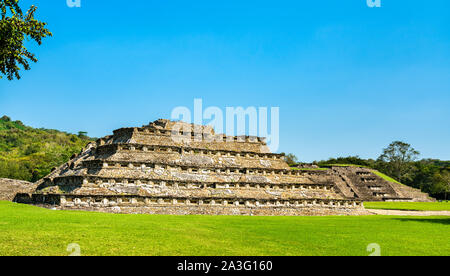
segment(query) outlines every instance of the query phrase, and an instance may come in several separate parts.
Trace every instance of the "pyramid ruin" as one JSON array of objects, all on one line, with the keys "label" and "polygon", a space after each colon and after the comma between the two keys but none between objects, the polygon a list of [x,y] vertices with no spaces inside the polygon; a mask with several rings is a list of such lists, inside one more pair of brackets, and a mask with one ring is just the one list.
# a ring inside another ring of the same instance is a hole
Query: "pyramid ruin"
[{"label": "pyramid ruin", "polygon": [[363,201],[384,201],[417,202],[430,202],[435,201],[435,199],[417,189],[398,183],[393,182],[385,179],[379,175],[374,170],[367,168],[355,166],[343,166],[331,165],[325,170],[312,170],[306,173],[310,178],[312,180],[318,182],[330,182],[334,183],[336,188],[347,198],[352,198]]},{"label": "pyramid ruin", "polygon": [[308,171],[292,170],[284,160],[283,155],[271,153],[263,138],[246,136],[232,137],[214,133],[213,128],[160,119],[143,127],[124,128],[115,130],[113,135],[102,138],[84,148],[81,153],[40,181],[37,189],[31,196],[23,194],[17,196],[17,201],[65,209],[93,210],[97,211],[123,213],[241,215],[348,215],[364,214],[365,210],[360,200],[346,196],[334,183],[327,180],[318,181]]}]

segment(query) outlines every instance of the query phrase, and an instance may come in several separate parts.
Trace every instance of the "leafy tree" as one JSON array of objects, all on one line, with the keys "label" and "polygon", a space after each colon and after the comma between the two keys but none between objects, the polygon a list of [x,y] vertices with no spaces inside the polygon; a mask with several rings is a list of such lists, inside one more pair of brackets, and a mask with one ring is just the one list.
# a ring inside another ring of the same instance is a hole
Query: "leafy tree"
[{"label": "leafy tree", "polygon": [[1,117],[0,119],[1,121],[10,122],[11,121],[10,117],[9,117],[5,115],[6,116]]},{"label": "leafy tree", "polygon": [[446,201],[448,197],[447,197],[450,192],[450,171],[446,170],[445,170],[440,173],[436,173],[434,176],[434,180],[435,184],[433,187],[433,192],[437,194],[444,194],[444,198]]},{"label": "leafy tree", "polygon": [[434,189],[435,181],[434,175],[440,171],[442,167],[436,164],[435,160],[428,159],[424,159],[413,163],[414,168],[412,177],[408,180],[403,182],[405,184],[412,187],[421,189],[423,191],[429,193],[434,193]]},{"label": "leafy tree", "polygon": [[298,159],[294,154],[290,153],[289,154],[281,153],[281,154],[285,156],[284,157],[285,161],[287,162],[289,166],[296,165],[298,163]]},{"label": "leafy tree", "polygon": [[24,14],[19,5],[19,0],[0,0],[0,10],[1,14],[0,27],[0,79],[4,74],[10,81],[15,78],[20,79],[19,71],[21,70],[21,66],[26,70],[30,69],[29,61],[37,62],[37,59],[34,54],[28,51],[24,45],[24,41],[31,39],[35,41],[38,45],[41,45],[42,39],[48,36],[52,36],[52,34],[49,30],[45,28],[47,24],[36,19],[34,17],[37,7],[33,6]]},{"label": "leafy tree", "polygon": [[78,133],[78,137],[82,139],[84,139],[88,137],[87,134],[87,132],[83,131],[79,131]]},{"label": "leafy tree", "polygon": [[402,181],[404,182],[410,180],[412,177],[412,172],[414,168],[412,163],[416,160],[420,153],[418,151],[411,147],[411,145],[407,143],[399,141],[394,141],[396,142],[391,143],[388,147],[384,149],[382,154],[378,159],[379,162],[384,162],[381,165],[382,169],[387,172],[389,176],[395,177],[398,181]]}]

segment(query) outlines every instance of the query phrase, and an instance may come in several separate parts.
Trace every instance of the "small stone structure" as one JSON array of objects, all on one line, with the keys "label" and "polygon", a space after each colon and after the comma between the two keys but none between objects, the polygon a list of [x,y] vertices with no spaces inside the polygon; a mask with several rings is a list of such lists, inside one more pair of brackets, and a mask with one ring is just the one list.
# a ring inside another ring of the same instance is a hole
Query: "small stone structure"
[{"label": "small stone structure", "polygon": [[23,193],[31,193],[36,189],[37,185],[30,182],[18,180],[0,178],[0,200],[5,201],[13,201],[16,195],[16,194]]},{"label": "small stone structure", "polygon": [[301,169],[319,169],[320,167],[314,164],[308,163],[300,163],[302,164],[298,164],[297,167]]},{"label": "small stone structure", "polygon": [[361,167],[349,166],[344,167],[338,166],[330,166],[329,170],[309,172],[309,176],[316,181],[326,181],[334,183],[345,197],[350,198],[358,199],[362,201],[406,201],[425,202],[436,201],[432,198],[427,194],[417,189],[400,184],[388,181],[377,175],[370,169]]},{"label": "small stone structure", "polygon": [[[167,120],[158,120],[143,127],[124,128],[114,131],[114,135],[102,138],[83,149],[81,153],[40,181],[33,195],[21,194],[16,197],[16,201],[54,207],[61,209],[75,209],[122,213],[179,214],[244,215],[349,215],[366,214],[361,200],[345,196],[335,184],[327,180],[319,181],[307,171],[292,170],[284,160],[282,155],[270,153],[264,139],[257,137],[233,137],[217,134],[209,127],[174,122]],[[183,130],[191,128],[192,132],[180,132],[180,125]]]}]

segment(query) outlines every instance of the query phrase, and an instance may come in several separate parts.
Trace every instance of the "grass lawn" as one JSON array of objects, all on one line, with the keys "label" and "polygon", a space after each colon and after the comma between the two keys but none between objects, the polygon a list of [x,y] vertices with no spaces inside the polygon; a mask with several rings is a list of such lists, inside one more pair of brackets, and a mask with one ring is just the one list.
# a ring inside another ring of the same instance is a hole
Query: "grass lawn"
[{"label": "grass lawn", "polygon": [[445,202],[364,202],[365,209],[375,209],[396,210],[404,210],[427,211],[450,211],[450,202],[449,201]]},{"label": "grass lawn", "polygon": [[376,175],[382,178],[387,181],[395,183],[402,185],[405,185],[396,180],[376,170],[372,170],[374,169],[370,170]]},{"label": "grass lawn", "polygon": [[369,255],[366,249],[369,244],[376,243],[381,246],[381,255],[450,255],[450,219],[446,217],[391,217],[385,216],[339,217],[264,217],[212,216],[171,216],[149,215],[120,215],[84,212],[64,211],[56,211],[6,202],[0,202],[0,255],[68,255],[67,245],[73,243],[80,244],[82,255],[364,255]]}]

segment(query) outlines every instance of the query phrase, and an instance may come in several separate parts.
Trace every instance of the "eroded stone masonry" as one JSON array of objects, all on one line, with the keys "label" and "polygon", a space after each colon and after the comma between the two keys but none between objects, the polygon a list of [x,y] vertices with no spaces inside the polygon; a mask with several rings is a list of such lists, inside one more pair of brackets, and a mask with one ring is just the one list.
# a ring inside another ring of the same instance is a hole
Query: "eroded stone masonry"
[{"label": "eroded stone masonry", "polygon": [[257,137],[229,137],[216,133],[210,127],[181,124],[184,130],[188,127],[193,132],[185,133],[180,132],[180,124],[167,120],[158,120],[140,128],[124,128],[114,131],[114,135],[105,137],[86,146],[79,154],[37,183],[37,189],[30,195],[27,190],[16,196],[15,201],[65,209],[75,209],[122,213],[179,214],[246,215],[348,215],[365,214],[362,200],[427,200],[428,196],[413,189],[381,181],[371,172],[361,168],[331,168],[326,171],[310,169],[292,170],[284,160],[282,155],[270,153],[264,139]]},{"label": "eroded stone masonry", "polygon": [[33,193],[37,186],[36,184],[30,182],[18,180],[0,178],[0,200],[3,201],[13,201],[17,194],[24,193]]},{"label": "eroded stone masonry", "polygon": [[322,182],[332,182],[339,191],[347,198],[352,198],[364,201],[382,201],[423,202],[436,201],[432,198],[427,194],[417,189],[400,184],[388,181],[376,174],[376,171],[367,168],[352,166],[348,166],[344,167],[340,166],[329,166],[328,170],[314,170],[314,168],[308,168],[310,171],[306,173],[313,181]]}]

